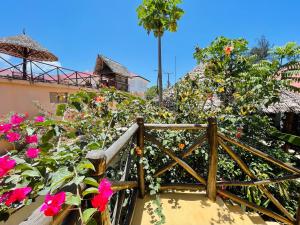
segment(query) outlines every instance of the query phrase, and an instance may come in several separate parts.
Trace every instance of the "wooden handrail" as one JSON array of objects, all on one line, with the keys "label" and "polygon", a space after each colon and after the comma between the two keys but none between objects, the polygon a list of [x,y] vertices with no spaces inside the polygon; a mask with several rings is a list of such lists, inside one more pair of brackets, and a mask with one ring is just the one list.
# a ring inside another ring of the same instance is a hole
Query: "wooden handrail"
[{"label": "wooden handrail", "polygon": [[191,175],[197,180],[201,183],[206,185],[206,180],[202,177],[193,169],[185,162],[183,160],[176,156],[177,155],[170,150],[166,148],[158,141],[152,136],[147,133],[145,133],[145,137],[146,139],[154,144],[160,149],[164,152],[171,158],[175,161]]},{"label": "wooden handrail", "polygon": [[[251,171],[243,160],[228,146],[221,140],[223,139],[218,138],[218,141],[221,146],[230,156],[239,166],[251,179],[256,180],[257,180],[257,178],[252,171]],[[268,190],[267,188],[262,185],[259,185],[258,187],[275,206],[283,213],[292,221],[296,220],[293,217],[284,207]]]},{"label": "wooden handrail", "polygon": [[223,133],[218,132],[218,136],[226,141],[227,141],[247,151],[268,161],[275,164],[280,167],[290,172],[296,173],[300,174],[300,170],[281,161],[263,152],[251,147],[244,144],[240,143],[233,139],[222,134]]},{"label": "wooden handrail", "polygon": [[[186,150],[180,154],[180,158],[184,158],[188,157],[191,153],[202,145],[207,138],[206,135],[204,135],[199,138]],[[158,170],[158,171],[152,176],[157,177],[159,176],[168,170],[178,164],[177,163],[176,161],[173,161],[159,169]]]},{"label": "wooden handrail", "polygon": [[144,198],[145,194],[145,175],[142,159],[144,155],[144,129],[145,131],[144,125],[144,121],[143,117],[138,117],[137,119],[137,123],[139,127],[137,133],[137,148],[139,148],[138,151],[141,151],[138,154],[137,168],[138,176],[139,192],[139,196],[140,198]]},{"label": "wooden handrail", "polygon": [[164,130],[191,130],[206,129],[207,127],[207,125],[205,124],[157,124],[145,123],[145,129],[149,129]]},{"label": "wooden handrail", "polygon": [[137,123],[134,123],[120,138],[116,141],[106,150],[97,150],[89,151],[86,156],[86,158],[92,160],[92,161],[102,159],[104,158],[107,166],[108,166],[113,159],[122,149],[130,140],[130,139],[137,131],[139,127]]},{"label": "wooden handrail", "polygon": [[294,180],[300,178],[300,175],[287,175],[289,176],[285,176],[277,178],[272,178],[263,180],[251,181],[221,181],[217,182],[217,186],[252,186],[267,185],[275,183],[277,183]]}]

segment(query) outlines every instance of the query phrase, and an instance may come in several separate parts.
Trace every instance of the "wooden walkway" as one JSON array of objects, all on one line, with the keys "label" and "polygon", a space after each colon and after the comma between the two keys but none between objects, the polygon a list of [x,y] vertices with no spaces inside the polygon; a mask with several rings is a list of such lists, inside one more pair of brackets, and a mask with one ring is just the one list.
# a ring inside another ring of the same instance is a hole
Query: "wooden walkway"
[{"label": "wooden walkway", "polygon": [[[165,225],[251,225],[255,224],[264,225],[268,225],[269,223],[264,221],[257,213],[250,215],[242,211],[240,207],[236,205],[226,205],[219,196],[215,202],[210,201],[203,192],[170,192],[168,193],[164,193],[160,195],[163,211],[166,218],[166,222]],[[154,211],[158,207],[153,202],[153,197],[145,196],[145,199],[138,199],[135,209],[131,225],[153,225],[158,218]]]}]

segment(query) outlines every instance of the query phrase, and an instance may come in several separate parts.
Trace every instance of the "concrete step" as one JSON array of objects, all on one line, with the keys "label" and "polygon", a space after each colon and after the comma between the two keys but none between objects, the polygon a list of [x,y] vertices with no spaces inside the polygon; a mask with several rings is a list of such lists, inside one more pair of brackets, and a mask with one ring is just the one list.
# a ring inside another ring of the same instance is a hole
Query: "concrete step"
[{"label": "concrete step", "polygon": [[[166,218],[165,225],[237,225],[251,225],[256,224],[248,217],[249,216],[238,207],[234,207],[228,208],[222,199],[218,197],[215,203],[210,201],[203,192],[167,192],[160,195],[162,207],[162,211]],[[135,209],[131,225],[153,225],[158,218],[154,211],[155,211],[156,207],[153,203],[155,197],[147,196],[143,199],[138,199]]]}]

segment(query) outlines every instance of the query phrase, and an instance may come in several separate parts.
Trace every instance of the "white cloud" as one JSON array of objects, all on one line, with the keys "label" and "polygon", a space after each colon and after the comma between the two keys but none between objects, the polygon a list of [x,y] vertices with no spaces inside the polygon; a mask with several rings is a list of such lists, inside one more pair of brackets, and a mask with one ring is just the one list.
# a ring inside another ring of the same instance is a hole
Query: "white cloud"
[{"label": "white cloud", "polygon": [[1,69],[3,67],[8,67],[9,66],[5,60],[8,61],[10,61],[12,57],[12,56],[6,54],[0,53],[0,58],[1,56],[0,61],[0,65]]},{"label": "white cloud", "polygon": [[[28,73],[31,73],[31,67],[32,65],[32,70],[34,74],[36,73],[40,73],[49,72],[49,73],[50,74],[56,75],[57,71],[52,69],[56,69],[54,68],[56,67],[60,67],[63,65],[58,61],[54,62],[40,62],[42,63],[36,62],[32,62],[34,63],[28,62],[27,65],[27,69]],[[54,70],[52,71],[50,70]],[[51,71],[50,73],[49,71]]]},{"label": "white cloud", "polygon": [[1,57],[8,61],[12,58],[12,56],[2,53],[0,53],[0,57]]}]

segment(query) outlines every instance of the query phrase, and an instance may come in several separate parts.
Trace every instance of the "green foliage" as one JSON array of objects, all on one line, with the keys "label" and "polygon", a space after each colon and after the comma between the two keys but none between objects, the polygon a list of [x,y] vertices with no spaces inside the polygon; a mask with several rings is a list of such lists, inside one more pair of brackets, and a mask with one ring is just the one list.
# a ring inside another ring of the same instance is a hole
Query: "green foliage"
[{"label": "green foliage", "polygon": [[177,29],[177,22],[181,17],[183,15],[184,11],[176,5],[181,4],[181,0],[167,0],[169,1],[161,0],[143,0],[143,3],[137,8],[137,12],[139,20],[139,25],[143,26],[147,31],[149,33],[152,31],[156,37],[163,36],[164,32],[168,30],[174,33]]},{"label": "green foliage", "polygon": [[275,58],[279,60],[281,65],[286,62],[291,62],[298,60],[300,57],[300,46],[295,42],[289,42],[282,46],[277,46],[272,50],[272,54],[273,54]]},{"label": "green foliage", "polygon": [[281,140],[289,143],[293,145],[300,146],[300,137],[295,135],[284,133],[279,131],[275,131],[271,134]]},{"label": "green foliage", "polygon": [[145,96],[146,100],[151,100],[155,98],[156,96],[157,98],[158,92],[157,86],[153,86],[149,88],[148,88],[146,92],[145,91]]}]

